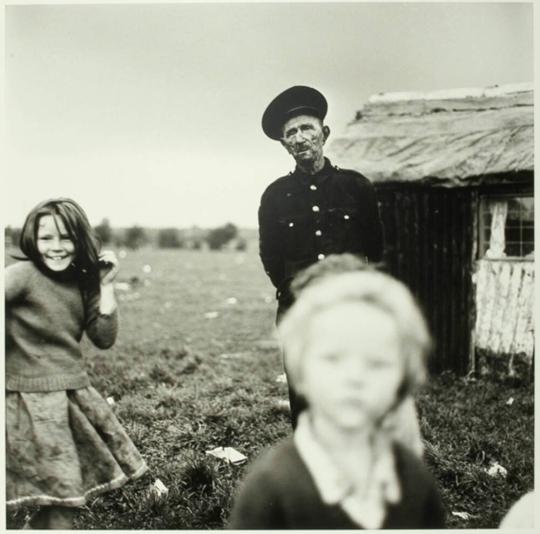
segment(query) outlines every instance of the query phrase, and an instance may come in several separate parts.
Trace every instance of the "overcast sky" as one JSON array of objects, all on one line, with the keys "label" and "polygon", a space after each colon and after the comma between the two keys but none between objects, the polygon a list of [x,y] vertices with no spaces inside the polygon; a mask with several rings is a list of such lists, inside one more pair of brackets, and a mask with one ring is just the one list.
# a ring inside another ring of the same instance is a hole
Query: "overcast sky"
[{"label": "overcast sky", "polygon": [[107,216],[114,226],[215,226],[229,221],[244,227],[256,227],[259,197],[269,182],[293,169],[294,163],[279,144],[263,136],[259,120],[268,102],[283,89],[296,84],[314,85],[325,94],[329,102],[327,121],[336,137],[371,94],[380,92],[421,91],[533,81],[533,4],[503,3],[353,3],[177,4],[79,5],[12,5],[5,7],[5,89],[7,174],[4,178],[4,223],[20,227],[28,211],[39,201],[54,196],[71,196],[82,204],[94,224]]}]

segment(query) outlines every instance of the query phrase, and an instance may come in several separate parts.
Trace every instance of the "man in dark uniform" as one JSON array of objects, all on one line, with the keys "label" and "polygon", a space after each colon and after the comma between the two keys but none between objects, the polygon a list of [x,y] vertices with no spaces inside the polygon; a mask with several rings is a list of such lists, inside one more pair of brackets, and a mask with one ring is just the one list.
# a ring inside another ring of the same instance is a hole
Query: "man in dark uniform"
[{"label": "man in dark uniform", "polygon": [[[289,284],[296,273],[331,254],[352,253],[369,262],[379,262],[382,256],[382,228],[374,189],[369,180],[356,171],[341,169],[333,165],[323,154],[324,145],[330,133],[329,127],[323,122],[327,112],[327,100],[318,90],[304,86],[294,86],[279,94],[267,107],[262,118],[262,129],[272,140],[279,140],[296,162],[295,170],[271,183],[262,195],[259,213],[260,256],[266,272],[275,287],[278,301],[277,320],[294,303]],[[302,407],[294,391],[289,388],[293,426]]]}]

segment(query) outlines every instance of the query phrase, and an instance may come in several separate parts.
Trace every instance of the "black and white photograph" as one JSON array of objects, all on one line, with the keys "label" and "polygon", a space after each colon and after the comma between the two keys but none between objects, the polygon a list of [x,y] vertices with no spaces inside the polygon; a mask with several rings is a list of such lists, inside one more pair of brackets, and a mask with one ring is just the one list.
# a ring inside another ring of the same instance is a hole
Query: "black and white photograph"
[{"label": "black and white photograph", "polygon": [[534,487],[535,457],[534,67],[535,17],[533,2],[276,1],[272,2],[57,2],[4,2],[2,221],[4,246],[4,365],[3,529],[73,530],[533,529],[539,501]]}]

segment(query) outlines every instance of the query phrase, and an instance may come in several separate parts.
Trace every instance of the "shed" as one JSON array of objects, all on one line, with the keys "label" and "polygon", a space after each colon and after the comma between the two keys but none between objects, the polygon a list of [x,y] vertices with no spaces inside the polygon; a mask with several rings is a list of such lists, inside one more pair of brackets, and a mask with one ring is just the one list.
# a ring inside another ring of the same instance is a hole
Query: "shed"
[{"label": "shed", "polygon": [[533,84],[517,84],[477,89],[459,89],[426,93],[389,93],[372,96],[341,135],[331,142],[329,156],[340,166],[357,170],[371,179],[377,189],[385,233],[385,259],[388,270],[411,288],[423,308],[436,343],[435,357],[431,366],[434,371],[450,369],[463,374],[475,367],[475,354],[484,351],[499,358],[513,358],[518,354],[531,362],[534,350],[533,319],[534,247],[534,200]]}]

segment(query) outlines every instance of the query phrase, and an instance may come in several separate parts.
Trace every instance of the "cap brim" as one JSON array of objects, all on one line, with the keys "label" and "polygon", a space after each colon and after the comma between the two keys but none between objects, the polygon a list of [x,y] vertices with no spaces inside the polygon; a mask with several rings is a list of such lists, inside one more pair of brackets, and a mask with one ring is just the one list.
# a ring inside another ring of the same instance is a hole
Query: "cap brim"
[{"label": "cap brim", "polygon": [[283,124],[292,117],[304,114],[315,116],[323,120],[327,112],[327,102],[324,96],[318,90],[305,86],[294,86],[281,93],[271,101],[263,114],[262,121],[262,128],[265,134],[272,139],[277,140],[282,139],[282,132]]}]

